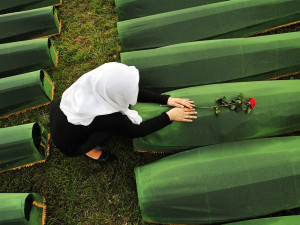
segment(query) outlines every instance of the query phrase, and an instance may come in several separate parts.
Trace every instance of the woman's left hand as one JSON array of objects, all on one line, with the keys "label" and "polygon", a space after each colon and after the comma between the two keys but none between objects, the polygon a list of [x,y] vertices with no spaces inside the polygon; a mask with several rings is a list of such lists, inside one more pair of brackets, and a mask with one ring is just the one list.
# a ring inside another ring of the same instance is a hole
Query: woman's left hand
[{"label": "woman's left hand", "polygon": [[193,108],[194,104],[194,101],[190,101],[189,99],[175,98],[169,97],[167,104],[170,106],[176,107],[179,108],[187,107],[188,108]]}]

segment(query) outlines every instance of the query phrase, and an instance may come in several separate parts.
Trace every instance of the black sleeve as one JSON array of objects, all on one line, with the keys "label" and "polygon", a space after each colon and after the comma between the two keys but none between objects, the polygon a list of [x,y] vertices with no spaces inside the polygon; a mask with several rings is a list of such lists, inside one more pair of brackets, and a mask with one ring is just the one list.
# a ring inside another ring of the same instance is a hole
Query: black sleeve
[{"label": "black sleeve", "polygon": [[126,115],[122,115],[121,113],[116,113],[105,116],[99,116],[95,118],[92,124],[92,126],[100,127],[104,129],[106,129],[112,131],[118,135],[127,137],[134,138],[142,137],[159,130],[172,123],[172,121],[170,121],[169,117],[165,112],[160,115],[143,122],[142,123],[138,125],[133,123],[132,122]]},{"label": "black sleeve", "polygon": [[127,116],[123,116],[125,117],[119,124],[119,129],[117,130],[118,134],[126,137],[135,138],[142,137],[159,130],[172,123],[171,122],[169,118],[169,117],[166,113],[162,113],[162,114],[158,116],[143,122],[140,125],[134,124],[129,120]]},{"label": "black sleeve", "polygon": [[161,104],[167,104],[168,98],[171,96],[169,95],[164,95],[151,91],[143,89],[140,89],[139,92],[137,101],[140,102],[151,102]]}]

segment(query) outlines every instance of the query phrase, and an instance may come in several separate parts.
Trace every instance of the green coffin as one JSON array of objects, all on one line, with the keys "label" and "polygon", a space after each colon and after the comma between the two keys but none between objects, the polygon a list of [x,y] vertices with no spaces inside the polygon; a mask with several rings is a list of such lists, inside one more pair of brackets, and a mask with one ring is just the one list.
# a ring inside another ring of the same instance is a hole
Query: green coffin
[{"label": "green coffin", "polygon": [[62,4],[62,0],[5,0],[7,1],[1,0],[0,3],[0,14],[15,12],[26,10],[28,10],[38,8],[49,6],[55,6],[60,5]]},{"label": "green coffin", "polygon": [[146,0],[115,0],[116,10],[118,15],[119,21],[131,19],[160,13],[183,9],[203,5],[210,4],[223,1],[228,1],[226,0],[171,0],[173,1],[167,0],[150,0],[152,1]]},{"label": "green coffin", "polygon": [[226,224],[227,225],[296,225],[300,224],[300,217],[299,215],[297,216],[287,216],[277,217],[258,219],[252,220],[239,222]]},{"label": "green coffin", "polygon": [[60,22],[59,22],[56,9],[53,7],[47,7],[43,8],[25,11],[0,15],[0,30],[2,31],[0,34],[0,43],[12,42],[26,40],[43,37],[56,35],[60,33]]},{"label": "green coffin", "polygon": [[45,71],[42,70],[15,76],[0,79],[0,100],[1,104],[0,109],[0,119],[4,117],[8,117],[10,115],[20,111],[41,106],[49,103],[53,100],[54,90],[54,85],[51,79]]},{"label": "green coffin", "polygon": [[49,135],[45,128],[37,123],[29,124],[11,127],[5,128],[0,128],[0,171],[3,172],[8,170],[12,170],[36,164],[45,162],[49,151]]},{"label": "green coffin", "polygon": [[233,0],[185,9],[124,21],[118,23],[118,30],[122,48],[123,51],[131,51],[165,46],[180,43],[187,42],[210,39],[231,38],[240,37],[248,35],[271,28],[300,20],[300,7],[299,0]]},{"label": "green coffin", "polygon": [[[139,203],[143,220],[149,222],[179,224],[213,224],[255,217],[293,208],[300,207],[300,137],[281,137],[277,138],[248,140],[204,147],[176,154],[162,159],[150,164],[136,168],[135,171]],[[297,225],[287,223],[283,225]],[[260,225],[263,223],[255,223]]]},{"label": "green coffin", "polygon": [[0,203],[1,201],[0,210],[0,225],[41,225],[45,224],[46,214],[46,206],[44,203],[43,196],[35,193],[0,193]]},{"label": "green coffin", "polygon": [[57,65],[58,54],[52,42],[49,38],[44,38],[42,39],[32,40],[0,44],[0,78],[11,76],[16,74],[20,74],[30,72],[41,69],[46,69],[51,68]]},{"label": "green coffin", "polygon": [[[249,115],[244,111],[237,112],[224,108],[221,113],[217,116],[212,109],[196,109],[198,113],[196,120],[191,123],[179,122],[174,121],[172,124],[156,132],[141,138],[134,139],[134,147],[136,150],[159,151],[175,151],[191,149],[197,147],[240,140],[264,137],[282,134],[293,130],[300,129],[300,80],[281,80],[277,81],[263,81],[232,83],[208,85],[188,88],[167,92],[171,97],[188,98],[196,102],[194,103],[201,107],[208,107],[216,105],[216,99],[220,97],[226,96],[228,100],[235,99],[238,93],[244,93],[246,99],[253,97],[256,99],[256,106]],[[144,121],[156,116],[170,109],[169,107],[162,107],[158,104],[146,103],[138,103],[133,109],[137,110]]]},{"label": "green coffin", "polygon": [[122,53],[121,58],[122,63],[129,65],[134,65],[139,70],[140,76],[140,86],[154,91],[163,92],[186,87],[224,82],[249,81],[260,80],[300,71],[300,32],[289,33],[249,38],[244,38],[217,40],[204,41],[185,43],[155,49]]}]

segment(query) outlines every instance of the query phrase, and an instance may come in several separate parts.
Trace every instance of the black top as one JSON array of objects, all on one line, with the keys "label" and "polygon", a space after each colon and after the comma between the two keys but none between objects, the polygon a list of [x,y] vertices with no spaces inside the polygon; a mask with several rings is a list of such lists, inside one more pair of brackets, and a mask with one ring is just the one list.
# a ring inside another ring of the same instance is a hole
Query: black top
[{"label": "black top", "polygon": [[[50,129],[53,142],[65,155],[70,156],[80,155],[89,151],[98,145],[102,145],[111,135],[116,134],[122,136],[133,138],[142,137],[161,129],[171,123],[170,119],[165,112],[158,116],[143,122],[139,125],[133,124],[127,116],[119,112],[95,117],[91,124],[87,126],[79,125],[75,125],[68,122],[67,118],[60,108],[60,99],[53,103],[50,116]],[[146,90],[140,89],[138,96],[138,102],[152,102],[160,104],[166,104],[170,95],[162,95]]]}]

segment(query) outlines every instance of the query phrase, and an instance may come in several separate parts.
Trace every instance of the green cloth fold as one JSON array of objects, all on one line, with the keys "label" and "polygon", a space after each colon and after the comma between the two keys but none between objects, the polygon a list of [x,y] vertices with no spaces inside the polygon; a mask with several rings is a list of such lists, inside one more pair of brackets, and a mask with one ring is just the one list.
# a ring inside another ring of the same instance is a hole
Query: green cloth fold
[{"label": "green cloth fold", "polygon": [[250,220],[248,221],[243,221],[234,223],[226,224],[227,225],[296,225],[300,223],[300,216],[299,215],[295,216],[286,216],[267,218]]},{"label": "green cloth fold", "polygon": [[185,43],[149,50],[129,52],[121,54],[121,62],[129,66],[133,65],[139,70],[140,78],[139,85],[143,88],[161,92],[187,87],[225,82],[248,81],[261,80],[300,71],[300,32],[292,32],[292,33],[246,38],[229,39],[204,41]]},{"label": "green cloth fold", "polygon": [[0,34],[0,43],[4,43],[13,42],[32,39],[37,38],[54,35],[59,33],[60,29],[60,23],[58,20],[57,12],[55,8],[51,6],[51,7],[42,8],[25,11],[0,15],[0,30],[2,31]]},{"label": "green cloth fold", "polygon": [[268,29],[300,20],[300,5],[298,0],[261,0],[257,1],[251,0],[233,0],[184,9],[120,22],[118,24],[118,31],[121,44],[123,51],[132,51],[160,47],[175,44],[194,41],[212,39],[220,39],[240,37],[248,35]]},{"label": "green cloth fold", "polygon": [[42,209],[46,207],[43,202],[43,196],[35,193],[0,193],[0,203],[1,201],[0,210],[0,225],[41,225],[45,223],[46,210]]},{"label": "green cloth fold", "polygon": [[11,76],[16,74],[20,74],[30,72],[41,69],[47,69],[56,66],[58,58],[57,52],[54,46],[52,41],[48,38],[42,38],[42,39],[22,41],[3,44],[0,44],[0,78]]},{"label": "green cloth fold", "polygon": [[[261,216],[280,211],[300,207],[300,137],[278,137],[275,138],[248,140],[223,144],[208,146],[172,155],[147,165],[135,168],[135,172],[139,203],[142,215],[144,221],[157,223],[186,224],[216,224]],[[279,223],[286,225],[295,225],[298,223]],[[193,132],[187,131],[183,139]],[[265,223],[250,223],[260,225]],[[242,225],[248,224],[241,222]]]},{"label": "green cloth fold", "polygon": [[45,71],[41,70],[37,71],[15,76],[8,77],[0,79],[0,100],[1,104],[0,109],[0,118],[23,110],[28,109],[49,103],[53,99],[54,85],[49,75]]},{"label": "green cloth fold", "polygon": [[0,1],[0,14],[15,12],[26,10],[34,9],[49,6],[53,6],[60,5],[62,2],[62,0],[9,0],[3,1],[4,0]]},{"label": "green cloth fold", "polygon": [[[256,105],[249,115],[244,111],[237,112],[225,108],[221,109],[221,113],[217,116],[213,109],[200,109],[196,108],[198,118],[191,123],[181,122],[174,122],[166,127],[158,131],[143,137],[134,139],[134,147],[136,150],[159,151],[175,151],[191,149],[197,147],[240,140],[258,138],[283,134],[293,130],[300,129],[300,80],[280,80],[276,81],[260,81],[231,83],[207,85],[175,90],[167,93],[172,97],[185,98],[195,101],[195,105],[202,107],[210,107],[216,105],[216,99],[225,96],[229,100],[235,99],[239,93],[243,93],[246,99],[253,97],[256,99]],[[162,107],[158,104],[150,103],[139,103],[132,108],[137,111],[144,121],[168,111],[172,107]]]},{"label": "green cloth fold", "polygon": [[116,9],[118,16],[119,21],[131,19],[161,13],[193,7],[203,5],[210,4],[223,1],[228,1],[226,0],[172,0],[171,2],[168,0],[115,0]]},{"label": "green cloth fold", "polygon": [[48,153],[49,143],[48,144],[49,135],[46,129],[42,126],[37,123],[28,124],[5,128],[0,128],[0,171],[2,172],[36,164],[39,163],[45,162]]}]

